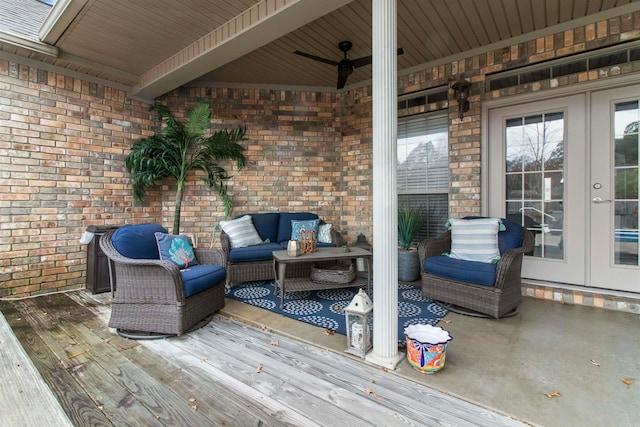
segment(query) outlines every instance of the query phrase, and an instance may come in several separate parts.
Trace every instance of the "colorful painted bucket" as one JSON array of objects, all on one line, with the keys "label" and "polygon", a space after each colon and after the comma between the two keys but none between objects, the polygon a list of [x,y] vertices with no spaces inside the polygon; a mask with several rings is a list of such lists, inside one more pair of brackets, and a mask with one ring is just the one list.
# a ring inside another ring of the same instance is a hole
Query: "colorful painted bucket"
[{"label": "colorful painted bucket", "polygon": [[444,367],[446,355],[446,350],[447,344],[452,338],[448,332],[439,327],[434,327],[430,325],[412,325],[404,329],[407,348],[407,357],[408,361],[414,368],[420,372],[428,374],[433,374]]}]

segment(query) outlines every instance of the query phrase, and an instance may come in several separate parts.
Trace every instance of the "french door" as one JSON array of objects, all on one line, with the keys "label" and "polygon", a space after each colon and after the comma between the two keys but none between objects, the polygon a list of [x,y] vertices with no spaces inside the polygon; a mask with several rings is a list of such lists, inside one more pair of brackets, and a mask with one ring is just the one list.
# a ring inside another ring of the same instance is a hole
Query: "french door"
[{"label": "french door", "polygon": [[640,292],[640,270],[638,259],[638,126],[640,119],[640,85],[622,89],[598,91],[489,110],[488,203],[489,215],[505,216],[523,224],[535,234],[535,247],[523,262],[523,277],[538,280]]},{"label": "french door", "polygon": [[591,217],[591,237],[593,250],[590,258],[592,286],[618,289],[627,291],[640,292],[639,242],[638,234],[639,190],[638,176],[640,105],[640,85],[618,89],[595,92],[592,97],[591,132],[591,176],[589,194]]},{"label": "french door", "polygon": [[584,283],[585,259],[584,249],[587,243],[585,234],[587,217],[584,208],[586,203],[584,185],[586,155],[585,114],[586,110],[585,95],[576,95],[568,97],[490,110],[489,139],[489,215],[510,218],[522,224],[535,234],[535,249],[524,259],[522,277],[540,280],[576,284]]}]

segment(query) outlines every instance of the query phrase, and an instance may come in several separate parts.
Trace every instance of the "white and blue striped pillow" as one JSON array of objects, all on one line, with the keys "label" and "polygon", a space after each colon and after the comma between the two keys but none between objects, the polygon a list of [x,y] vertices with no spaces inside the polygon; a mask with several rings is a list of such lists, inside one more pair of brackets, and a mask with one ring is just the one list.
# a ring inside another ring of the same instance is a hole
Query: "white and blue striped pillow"
[{"label": "white and blue striped pillow", "polygon": [[451,248],[450,257],[458,259],[478,262],[493,263],[498,262],[500,255],[498,241],[498,234],[501,222],[499,218],[479,218],[477,219],[450,219],[449,222],[451,226]]},{"label": "white and blue striped pillow", "polygon": [[219,222],[221,227],[230,239],[231,249],[233,249],[262,244],[263,242],[256,230],[254,226],[250,215],[245,215],[241,217],[233,220]]}]

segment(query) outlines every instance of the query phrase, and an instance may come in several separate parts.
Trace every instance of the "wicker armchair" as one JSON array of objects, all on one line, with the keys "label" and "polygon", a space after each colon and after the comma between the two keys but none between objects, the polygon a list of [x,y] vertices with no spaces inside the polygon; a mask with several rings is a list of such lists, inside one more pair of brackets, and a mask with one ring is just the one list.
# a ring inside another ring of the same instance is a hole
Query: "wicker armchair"
[{"label": "wicker armchair", "polygon": [[[131,338],[147,338],[170,335],[180,335],[188,331],[201,321],[224,307],[224,270],[219,269],[214,273],[209,273],[206,279],[214,282],[201,286],[206,288],[187,297],[185,293],[185,282],[182,271],[171,261],[156,259],[136,259],[123,256],[114,246],[112,239],[117,230],[110,230],[100,238],[100,246],[109,260],[112,289],[115,289],[109,326],[117,329],[119,334]],[[191,269],[203,266],[224,266],[224,257],[220,249],[199,249],[194,249],[198,265]]]},{"label": "wicker armchair", "polygon": [[421,269],[422,292],[423,296],[453,306],[455,312],[455,306],[495,318],[505,317],[517,313],[517,308],[522,301],[521,286],[521,270],[523,255],[533,249],[534,245],[533,234],[525,228],[516,223],[511,227],[516,227],[522,231],[522,243],[520,247],[510,249],[501,253],[499,262],[496,266],[496,278],[493,286],[465,282],[425,272],[424,265],[425,258],[438,256],[451,251],[451,232],[448,231],[436,238],[422,240],[418,246]]}]

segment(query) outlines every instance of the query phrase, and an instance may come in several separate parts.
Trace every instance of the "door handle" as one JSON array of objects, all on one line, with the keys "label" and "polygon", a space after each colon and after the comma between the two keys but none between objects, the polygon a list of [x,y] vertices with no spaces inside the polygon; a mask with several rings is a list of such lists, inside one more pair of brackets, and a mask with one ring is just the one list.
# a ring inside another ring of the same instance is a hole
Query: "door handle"
[{"label": "door handle", "polygon": [[606,200],[601,199],[603,198],[598,197],[594,197],[592,200],[592,202],[595,204],[610,203],[613,201],[608,199]]}]

